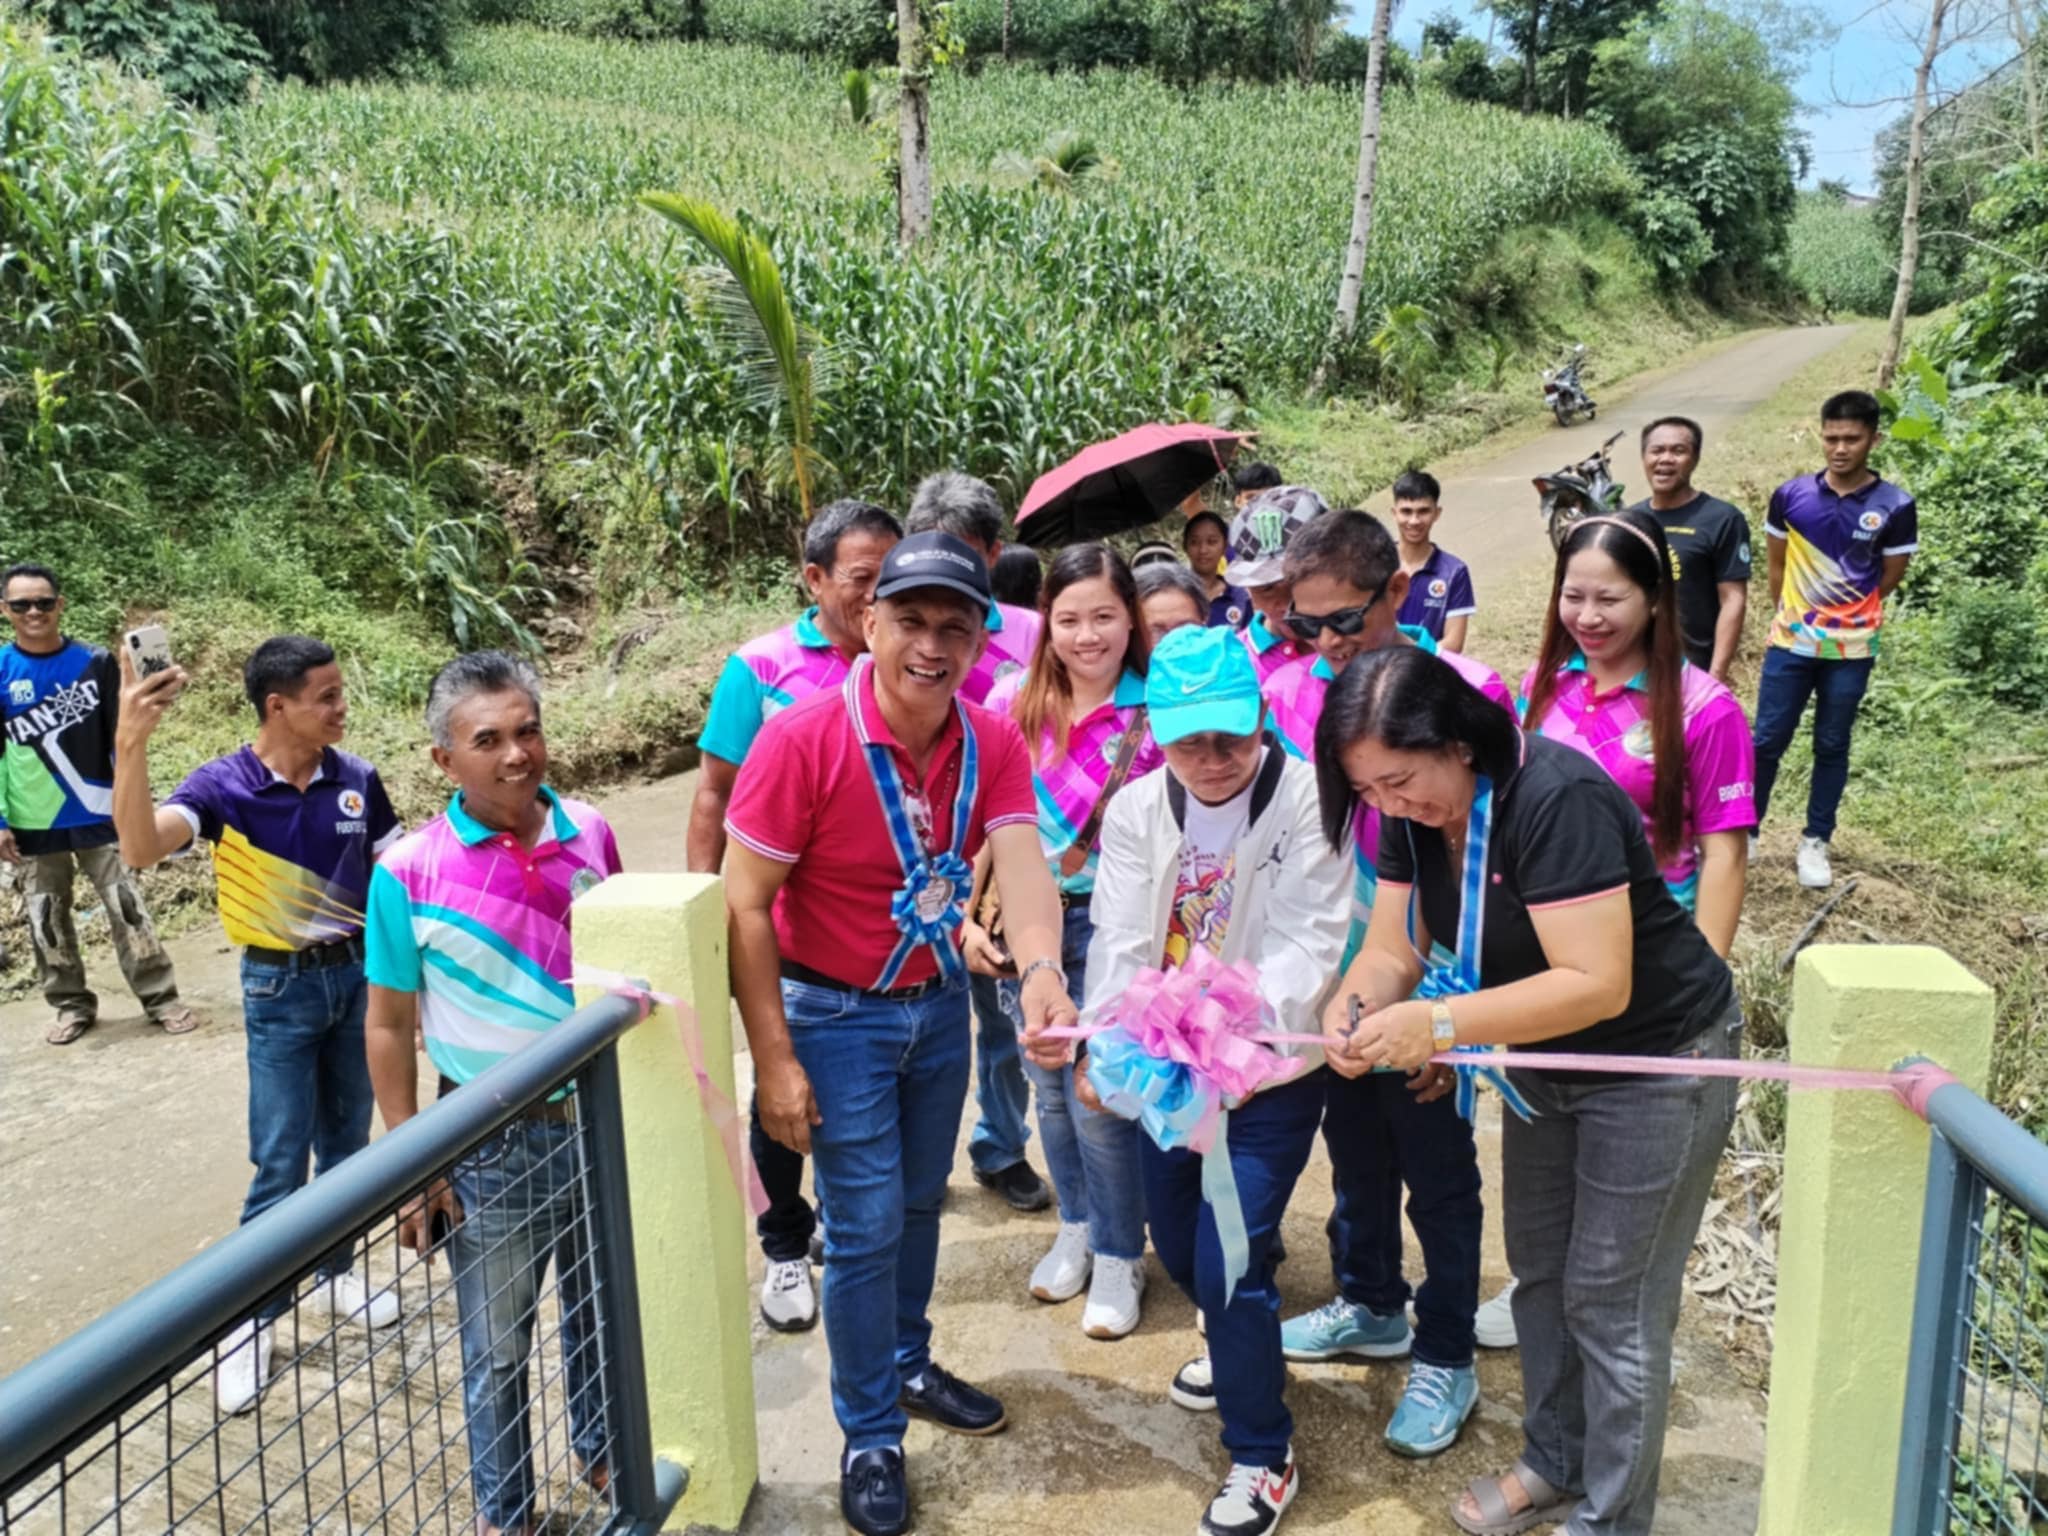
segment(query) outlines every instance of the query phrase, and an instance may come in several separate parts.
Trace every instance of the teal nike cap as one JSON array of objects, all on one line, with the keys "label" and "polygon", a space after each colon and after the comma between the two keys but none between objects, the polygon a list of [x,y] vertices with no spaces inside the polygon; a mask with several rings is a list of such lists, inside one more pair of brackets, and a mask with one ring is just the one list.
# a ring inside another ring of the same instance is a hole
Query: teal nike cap
[{"label": "teal nike cap", "polygon": [[1246,646],[1233,628],[1189,626],[1170,631],[1152,652],[1146,682],[1146,700],[1152,737],[1161,747],[1193,734],[1216,732],[1237,736],[1251,735],[1260,728],[1262,700],[1256,669]]}]

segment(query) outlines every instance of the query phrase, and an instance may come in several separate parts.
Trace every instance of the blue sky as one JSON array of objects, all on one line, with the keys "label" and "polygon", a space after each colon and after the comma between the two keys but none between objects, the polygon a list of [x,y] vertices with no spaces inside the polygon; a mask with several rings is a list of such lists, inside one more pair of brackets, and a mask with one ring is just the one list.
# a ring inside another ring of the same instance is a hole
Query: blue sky
[{"label": "blue sky", "polygon": [[[1853,105],[1910,95],[1919,46],[1911,31],[1926,13],[1925,0],[1887,0],[1873,9],[1873,0],[1818,0],[1810,6],[1837,30],[1834,38],[1816,49],[1797,85],[1808,110],[1803,123],[1812,140],[1813,158],[1806,185],[1825,177],[1846,180],[1856,192],[1874,191],[1875,171],[1871,144],[1876,133],[1905,110],[1903,104]],[[1958,88],[2011,55],[2013,47],[2002,30],[1995,29],[1943,57],[1938,67],[1936,85]],[[1475,0],[1406,0],[1396,14],[1395,36],[1410,49],[1418,47],[1423,21],[1445,6],[1467,16],[1467,30],[1485,38],[1491,18]],[[1362,31],[1370,24],[1369,0],[1355,0],[1351,28]]]}]

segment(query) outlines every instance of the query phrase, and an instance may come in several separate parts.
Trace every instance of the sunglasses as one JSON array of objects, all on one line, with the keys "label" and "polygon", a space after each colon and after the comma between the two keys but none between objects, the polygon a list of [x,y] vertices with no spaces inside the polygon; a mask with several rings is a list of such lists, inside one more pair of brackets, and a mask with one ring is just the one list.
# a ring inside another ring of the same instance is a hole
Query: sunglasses
[{"label": "sunglasses", "polygon": [[52,597],[37,597],[33,598],[6,600],[6,606],[14,615],[26,614],[32,611],[45,614],[53,612],[57,606],[59,599]]},{"label": "sunglasses", "polygon": [[1387,584],[1384,580],[1363,605],[1319,615],[1303,615],[1289,608],[1282,621],[1294,635],[1306,642],[1314,642],[1325,628],[1340,637],[1356,636],[1363,629],[1366,617],[1384,593]]}]

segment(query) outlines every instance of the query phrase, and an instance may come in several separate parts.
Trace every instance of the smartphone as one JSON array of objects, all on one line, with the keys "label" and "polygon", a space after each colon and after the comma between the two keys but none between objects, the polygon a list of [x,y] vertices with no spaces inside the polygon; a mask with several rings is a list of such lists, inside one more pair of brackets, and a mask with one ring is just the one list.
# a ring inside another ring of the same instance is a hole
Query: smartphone
[{"label": "smartphone", "polygon": [[156,673],[170,669],[173,665],[166,631],[160,625],[147,625],[128,632],[125,638],[137,677],[146,678]]}]

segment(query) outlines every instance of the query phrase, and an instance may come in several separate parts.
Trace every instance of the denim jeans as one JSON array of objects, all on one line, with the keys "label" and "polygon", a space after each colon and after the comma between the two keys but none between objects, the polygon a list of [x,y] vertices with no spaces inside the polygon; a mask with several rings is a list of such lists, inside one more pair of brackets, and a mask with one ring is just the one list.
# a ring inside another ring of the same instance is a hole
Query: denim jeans
[{"label": "denim jeans", "polygon": [[[565,1374],[571,1447],[586,1467],[608,1460],[598,1329],[589,1258],[590,1238],[580,1175],[577,1125],[521,1119],[488,1140],[455,1166],[450,1179],[463,1213],[448,1244],[457,1287],[464,1398],[472,1484],[479,1513],[499,1528],[514,1528],[535,1517],[529,1368],[541,1282],[551,1258],[556,1268],[560,1350]],[[562,1381],[543,1372],[544,1394]],[[557,1419],[559,1408],[545,1404],[543,1419]]]},{"label": "denim jeans", "polygon": [[[1668,1410],[1671,1353],[1687,1261],[1734,1116],[1737,1085],[1731,1078],[1647,1077],[1592,1083],[1516,1070],[1511,1076],[1537,1115],[1532,1122],[1503,1117],[1504,1224],[1509,1265],[1519,1282],[1512,1301],[1524,1382],[1525,1463],[1554,1487],[1583,1491],[1585,1499],[1567,1528],[1572,1536],[1641,1536],[1652,1528]],[[1741,1016],[1732,1012],[1674,1054],[1719,1058],[1738,1055]]]},{"label": "denim jeans", "polygon": [[794,1050],[810,1082],[822,1123],[812,1128],[813,1177],[821,1208],[828,1213],[822,1301],[835,1414],[850,1452],[900,1445],[908,1422],[898,1400],[903,1383],[921,1374],[931,1359],[928,1311],[938,1255],[940,1214],[965,1101],[970,1062],[968,990],[960,983],[902,1002],[783,980],[782,995]]},{"label": "denim jeans", "polygon": [[[1043,1152],[1063,1223],[1088,1225],[1090,1249],[1097,1255],[1134,1261],[1142,1257],[1145,1245],[1145,1203],[1138,1149],[1142,1137],[1135,1122],[1084,1107],[1074,1095],[1074,1068],[1070,1065],[1051,1071],[1026,1062],[1026,1074],[1036,1090],[1037,1110]],[[1085,961],[1093,927],[1087,907],[1074,907],[1065,912],[1062,961],[1071,995],[1079,997],[1085,988]],[[1020,986],[1005,980],[997,984],[1013,1033],[1021,1027]]]},{"label": "denim jeans", "polygon": [[997,979],[976,974],[969,977],[975,1022],[975,1089],[979,1115],[968,1142],[970,1161],[976,1171],[990,1175],[1023,1161],[1029,1133],[1027,1119],[1030,1098],[1014,1019],[1001,1007]]},{"label": "denim jeans", "polygon": [[[1472,1364],[1483,1227],[1481,1179],[1472,1127],[1456,1112],[1455,1094],[1418,1104],[1404,1072],[1368,1073],[1351,1080],[1328,1071],[1323,1133],[1330,1156],[1335,1203],[1327,1227],[1338,1293],[1383,1315],[1400,1315],[1413,1295],[1416,1313],[1413,1357],[1428,1364],[1455,1368]],[[1426,1279],[1413,1292],[1403,1274],[1402,1186],[1408,1189],[1407,1212],[1422,1250]]]},{"label": "denim jeans", "polygon": [[770,1262],[788,1262],[807,1258],[811,1241],[817,1227],[817,1215],[801,1190],[804,1157],[770,1137],[761,1126],[757,1095],[750,1106],[749,1142],[751,1156],[762,1182],[769,1207],[756,1218],[757,1237],[764,1255]]},{"label": "denim jeans", "polygon": [[[287,966],[254,965],[245,958],[240,967],[247,1052],[249,1158],[255,1168],[240,1218],[245,1224],[307,1183],[310,1167],[322,1174],[367,1144],[375,1101],[367,1064],[364,1025],[367,994],[361,962],[316,968],[303,967],[297,957]],[[320,1272],[324,1279],[347,1270],[352,1245],[344,1245],[324,1260]],[[290,1296],[274,1297],[258,1314],[267,1322],[290,1308]]]},{"label": "denim jeans", "polygon": [[1761,671],[1753,731],[1755,754],[1755,806],[1759,828],[1764,820],[1782,756],[1794,737],[1810,696],[1815,701],[1812,766],[1804,835],[1826,841],[1832,837],[1848,776],[1850,744],[1856,719],[1874,664],[1874,658],[1826,659],[1804,656],[1776,646],[1766,649]]},{"label": "denim jeans", "polygon": [[1155,1252],[1171,1280],[1203,1310],[1223,1441],[1234,1462],[1275,1467],[1284,1463],[1294,1424],[1284,1400],[1286,1368],[1281,1346],[1280,1297],[1269,1257],[1287,1203],[1310,1154],[1325,1100],[1320,1069],[1305,1078],[1261,1092],[1228,1115],[1225,1138],[1250,1244],[1249,1266],[1226,1307],[1221,1253],[1212,1210],[1201,1196],[1201,1157],[1182,1149],[1163,1153],[1147,1137],[1140,1140],[1140,1160]]}]

